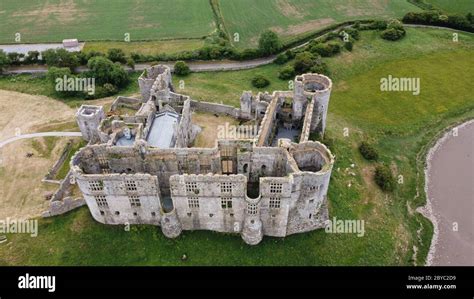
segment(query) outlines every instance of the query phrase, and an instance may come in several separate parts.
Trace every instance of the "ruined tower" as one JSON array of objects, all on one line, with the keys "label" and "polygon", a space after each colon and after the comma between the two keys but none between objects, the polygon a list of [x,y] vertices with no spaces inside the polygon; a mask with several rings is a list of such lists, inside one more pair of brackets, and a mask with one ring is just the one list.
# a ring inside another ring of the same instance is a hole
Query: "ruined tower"
[{"label": "ruined tower", "polygon": [[[311,132],[315,132],[323,135],[325,130],[327,113],[332,87],[332,81],[326,76],[318,74],[306,74],[296,77],[294,89],[293,112],[293,120],[299,120],[303,118],[304,111],[308,107],[312,107],[313,111],[311,111]],[[312,101],[312,105],[307,105]]]},{"label": "ruined tower", "polygon": [[81,132],[84,139],[93,143],[94,143],[100,140],[98,128],[101,122],[105,118],[105,114],[102,106],[82,105],[76,114],[76,119]]}]

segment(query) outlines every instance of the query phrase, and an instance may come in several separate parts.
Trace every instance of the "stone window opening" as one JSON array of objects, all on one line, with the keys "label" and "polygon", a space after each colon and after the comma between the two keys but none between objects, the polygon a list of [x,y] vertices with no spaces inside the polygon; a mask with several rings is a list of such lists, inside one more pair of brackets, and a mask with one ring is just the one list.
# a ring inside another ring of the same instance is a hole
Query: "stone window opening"
[{"label": "stone window opening", "polygon": [[192,198],[188,199],[188,207],[191,209],[195,209],[200,207],[199,200],[198,198]]},{"label": "stone window opening", "polygon": [[186,192],[190,193],[199,194],[199,189],[198,191],[197,183],[195,182],[186,182],[185,184],[186,188]]},{"label": "stone window opening", "polygon": [[138,216],[138,213],[136,212],[133,213],[134,216]]},{"label": "stone window opening", "polygon": [[98,181],[98,180],[96,181],[89,181],[89,187],[90,191],[96,192],[98,191],[102,191],[104,190],[104,186],[102,181]]},{"label": "stone window opening", "polygon": [[101,210],[100,213],[103,217],[105,214],[105,212]]},{"label": "stone window opening", "polygon": [[270,197],[269,205],[271,209],[279,209],[281,206],[281,200],[280,198],[272,197],[271,199]]},{"label": "stone window opening", "polygon": [[248,203],[247,206],[247,213],[250,215],[257,215],[258,213],[258,206],[259,205],[255,204]]},{"label": "stone window opening", "polygon": [[108,208],[108,203],[106,197],[107,196],[101,195],[97,195],[96,197],[95,195],[95,200],[98,206],[98,207],[103,208]]},{"label": "stone window opening", "polygon": [[132,208],[137,207],[141,207],[141,202],[139,196],[133,195],[131,196],[129,196],[129,200]]},{"label": "stone window opening", "polygon": [[126,182],[125,180],[125,186],[127,191],[130,192],[136,192],[137,190],[137,186],[136,182],[131,180],[127,180]]},{"label": "stone window opening", "polygon": [[248,164],[244,164],[243,168],[243,172],[246,173],[248,172]]},{"label": "stone window opening", "polygon": [[221,200],[221,205],[222,209],[232,209],[232,198],[224,197],[222,197]]},{"label": "stone window opening", "polygon": [[115,215],[119,216],[121,214],[119,213],[121,212],[117,211],[116,210]]},{"label": "stone window opening", "polygon": [[277,194],[282,192],[282,185],[284,184],[280,183],[271,183],[270,186],[270,193]]},{"label": "stone window opening", "polygon": [[225,182],[221,183],[221,193],[226,193],[231,194],[232,192],[232,183],[230,182]]},{"label": "stone window opening", "polygon": [[155,212],[151,212],[151,216],[154,217],[156,217],[156,213]]}]

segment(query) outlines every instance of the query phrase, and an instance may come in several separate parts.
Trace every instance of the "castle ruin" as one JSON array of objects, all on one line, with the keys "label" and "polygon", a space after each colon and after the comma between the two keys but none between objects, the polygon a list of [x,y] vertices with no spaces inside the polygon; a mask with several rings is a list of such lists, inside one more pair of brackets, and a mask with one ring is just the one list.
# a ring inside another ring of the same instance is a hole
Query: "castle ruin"
[{"label": "castle ruin", "polygon": [[[328,216],[327,194],[334,158],[328,148],[321,143],[308,140],[311,133],[324,134],[332,82],[328,77],[317,74],[307,74],[296,77],[294,91],[276,91],[272,94],[244,92],[240,100],[240,109],[230,106],[193,100],[190,97],[174,92],[170,68],[160,65],[146,69],[139,79],[141,99],[117,97],[107,115],[100,106],[83,105],[76,115],[83,137],[90,142],[71,159],[72,176],[79,187],[94,219],[105,224],[146,224],[160,226],[165,236],[175,238],[184,230],[204,230],[240,234],[245,242],[252,245],[258,244],[264,236],[284,237],[292,234],[306,232],[325,227]],[[257,135],[247,139],[217,139],[213,148],[196,148],[191,145],[201,129],[192,123],[192,111],[201,111],[219,115],[227,115],[243,121],[250,121],[258,125]]]}]

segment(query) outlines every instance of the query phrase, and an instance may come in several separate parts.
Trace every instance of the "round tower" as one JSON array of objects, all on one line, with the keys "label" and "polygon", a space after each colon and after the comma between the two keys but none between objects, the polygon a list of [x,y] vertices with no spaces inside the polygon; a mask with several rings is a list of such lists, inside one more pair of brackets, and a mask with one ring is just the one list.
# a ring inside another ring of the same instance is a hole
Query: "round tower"
[{"label": "round tower", "polygon": [[182,226],[180,221],[177,216],[176,212],[174,209],[171,212],[163,214],[162,218],[161,219],[161,228],[164,235],[169,238],[175,238],[179,236],[181,234],[182,230]]},{"label": "round tower", "polygon": [[310,128],[311,132],[316,132],[323,135],[325,130],[328,107],[332,88],[332,82],[330,78],[324,75],[311,73],[298,76],[296,76],[294,93],[293,114],[293,119],[298,120],[302,118],[305,111],[304,111],[307,106],[308,101],[314,101],[313,110],[311,116],[311,124]]},{"label": "round tower", "polygon": [[263,237],[263,225],[260,219],[260,212],[259,203],[260,197],[256,199],[251,199],[247,197],[247,207],[245,213],[245,217],[241,234],[242,238],[247,244],[252,245],[256,245],[262,241]]}]

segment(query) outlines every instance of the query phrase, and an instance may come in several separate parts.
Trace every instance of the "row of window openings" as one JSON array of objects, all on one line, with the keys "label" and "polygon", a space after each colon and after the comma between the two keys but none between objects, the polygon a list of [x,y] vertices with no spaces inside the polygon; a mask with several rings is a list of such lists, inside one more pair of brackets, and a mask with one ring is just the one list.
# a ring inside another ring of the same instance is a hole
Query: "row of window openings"
[{"label": "row of window openings", "polygon": [[[269,203],[269,207],[272,209],[279,209],[281,206],[281,199],[279,198],[270,198]],[[232,207],[232,198],[221,198],[221,208],[224,209],[231,209]],[[192,198],[188,199],[188,207],[191,209],[195,209],[200,207],[199,200],[198,198]],[[258,208],[259,207],[255,204],[248,204],[248,208],[249,214],[253,215],[257,214]]]},{"label": "row of window openings", "polygon": [[[104,185],[103,181],[89,181],[89,187],[90,191],[103,191],[104,189]],[[131,192],[135,192],[138,190],[137,185],[135,181],[125,181],[125,187],[127,191]]]},{"label": "row of window openings", "polygon": [[[106,196],[102,195],[98,195],[94,197],[99,208],[109,208]],[[139,197],[137,196],[129,196],[129,201],[132,208],[134,208],[141,207],[141,202]]]},{"label": "row of window openings", "polygon": [[[281,183],[271,183],[270,186],[270,193],[275,194],[277,194],[282,193],[282,188],[283,184]],[[198,188],[196,182],[186,182],[186,192],[194,192],[195,194],[199,194]],[[220,184],[221,189],[221,193],[226,193],[231,194],[232,192],[232,183],[230,182],[224,182]]]},{"label": "row of window openings", "polygon": [[[103,217],[105,214],[106,213],[102,210],[100,210],[100,213]],[[156,217],[156,212],[151,212],[151,216],[154,217]],[[120,212],[119,211],[115,211],[115,215],[118,216],[120,215]],[[138,213],[136,212],[133,213],[134,216],[138,216]]]}]

